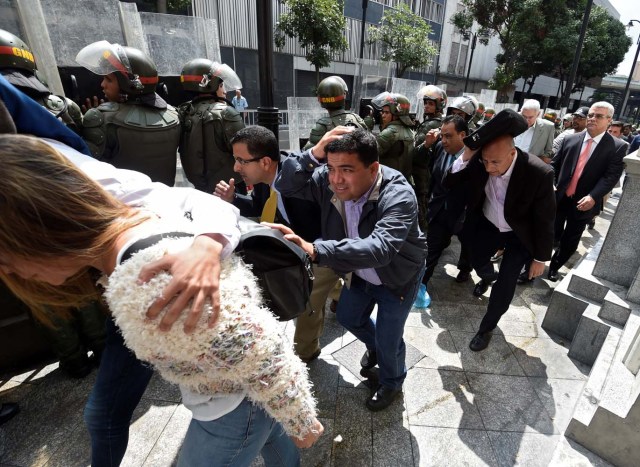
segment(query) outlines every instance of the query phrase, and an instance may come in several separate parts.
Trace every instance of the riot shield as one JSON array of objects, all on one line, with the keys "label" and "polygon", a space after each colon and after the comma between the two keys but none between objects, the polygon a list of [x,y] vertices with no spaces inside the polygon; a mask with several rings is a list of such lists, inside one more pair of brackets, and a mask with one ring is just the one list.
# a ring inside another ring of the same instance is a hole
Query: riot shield
[{"label": "riot shield", "polygon": [[308,139],[311,130],[319,118],[329,115],[327,111],[321,107],[316,97],[287,97],[287,107],[289,127],[289,149],[293,151],[297,151],[301,149],[301,139]]}]

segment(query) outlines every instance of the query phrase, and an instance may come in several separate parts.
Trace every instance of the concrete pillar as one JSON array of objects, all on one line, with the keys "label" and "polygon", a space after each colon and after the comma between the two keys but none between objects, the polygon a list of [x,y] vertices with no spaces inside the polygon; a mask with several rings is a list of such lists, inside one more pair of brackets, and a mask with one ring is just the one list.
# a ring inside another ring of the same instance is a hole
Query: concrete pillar
[{"label": "concrete pillar", "polygon": [[635,280],[640,266],[640,218],[638,214],[640,210],[640,159],[637,151],[623,159],[626,165],[626,179],[620,201],[594,268],[593,275],[629,288],[629,294],[633,296],[636,303],[640,297],[640,284]]},{"label": "concrete pillar", "polygon": [[64,91],[58,70],[53,47],[50,38],[40,0],[16,0],[21,26],[26,35],[23,39],[30,47],[34,54],[39,73],[43,75],[51,92],[60,95],[64,95]]}]

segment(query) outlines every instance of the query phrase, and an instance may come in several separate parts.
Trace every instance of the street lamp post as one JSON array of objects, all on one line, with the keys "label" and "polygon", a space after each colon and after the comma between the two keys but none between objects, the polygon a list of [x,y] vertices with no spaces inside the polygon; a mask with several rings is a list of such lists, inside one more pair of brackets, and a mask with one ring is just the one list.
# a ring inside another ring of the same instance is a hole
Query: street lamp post
[{"label": "street lamp post", "polygon": [[[640,34],[637,41],[637,47],[636,52],[626,84],[625,89],[623,95],[623,100],[621,105],[619,114],[619,118],[622,118],[628,101],[630,84],[634,71],[635,67],[640,51]],[[631,19],[628,24],[626,28],[631,28],[634,22],[640,24],[640,20]]]},{"label": "street lamp post", "polygon": [[469,62],[465,81],[464,90],[463,92],[467,93],[467,88],[473,59],[474,51],[476,46],[477,38],[477,33],[471,33],[470,39],[472,39],[471,42],[471,49]]},{"label": "street lamp post", "polygon": [[273,49],[272,1],[256,0],[257,24],[258,46],[258,54],[260,74],[260,105],[257,109],[258,124],[272,130],[275,135],[276,139],[279,139],[279,110],[274,105],[273,78],[273,72],[274,68],[273,63],[274,58]]}]

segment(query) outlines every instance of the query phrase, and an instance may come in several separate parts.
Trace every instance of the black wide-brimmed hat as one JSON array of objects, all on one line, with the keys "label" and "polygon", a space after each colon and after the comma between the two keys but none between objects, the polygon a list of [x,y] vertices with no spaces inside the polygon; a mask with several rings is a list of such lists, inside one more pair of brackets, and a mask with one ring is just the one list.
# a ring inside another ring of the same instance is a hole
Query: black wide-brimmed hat
[{"label": "black wide-brimmed hat", "polygon": [[513,137],[517,136],[527,130],[528,126],[527,122],[522,115],[511,109],[507,108],[499,112],[490,120],[485,123],[478,129],[463,139],[464,144],[471,149],[478,149],[498,137],[507,134]]}]

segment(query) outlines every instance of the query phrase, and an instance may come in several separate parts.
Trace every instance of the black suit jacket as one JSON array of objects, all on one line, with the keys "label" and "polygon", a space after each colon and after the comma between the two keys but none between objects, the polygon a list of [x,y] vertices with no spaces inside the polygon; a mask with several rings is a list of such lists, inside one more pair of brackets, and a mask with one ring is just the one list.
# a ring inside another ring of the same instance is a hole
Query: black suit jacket
[{"label": "black suit jacket", "polygon": [[[287,225],[293,229],[295,233],[299,235],[307,241],[312,242],[321,237],[320,207],[315,203],[291,197],[283,197],[283,203],[290,222],[287,223],[281,213],[277,209],[276,214],[275,222]],[[262,183],[254,185],[251,195],[246,195],[236,194],[233,204],[239,209],[242,216],[249,217],[260,217],[264,206],[270,195],[270,189],[269,185]]]},{"label": "black suit jacket", "polygon": [[429,201],[427,207],[427,220],[429,224],[437,217],[453,233],[457,233],[461,230],[464,219],[466,200],[465,190],[460,187],[447,188],[443,182],[453,162],[453,156],[449,155],[444,149],[439,141],[434,148],[433,157],[429,159],[429,168],[431,175],[431,180],[429,190]]},{"label": "black suit jacket", "polygon": [[[536,157],[517,149],[517,157],[507,190],[504,208],[505,219],[513,231],[535,260],[548,261],[552,253],[555,210],[556,205],[553,184],[553,169]],[[489,176],[481,160],[481,150],[470,161],[466,168],[454,174],[450,170],[445,179],[445,184],[450,187],[465,186],[467,201],[467,221],[464,232],[473,235],[475,225],[484,214],[482,210],[485,199],[485,186]]]},{"label": "black suit jacket", "polygon": [[[598,213],[604,196],[612,190],[619,179],[624,168],[623,159],[626,154],[627,144],[605,132],[601,140],[596,147],[587,162],[579,179],[574,197],[578,200],[585,196],[590,195],[595,201],[594,207],[588,211],[581,211],[581,218],[590,219]],[[588,132],[583,132],[567,136],[563,141],[552,162],[552,166],[554,170],[557,190],[556,195],[558,202],[564,197],[572,176],[575,170],[584,140]]]}]

